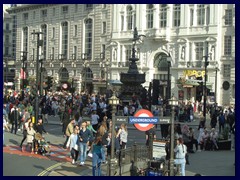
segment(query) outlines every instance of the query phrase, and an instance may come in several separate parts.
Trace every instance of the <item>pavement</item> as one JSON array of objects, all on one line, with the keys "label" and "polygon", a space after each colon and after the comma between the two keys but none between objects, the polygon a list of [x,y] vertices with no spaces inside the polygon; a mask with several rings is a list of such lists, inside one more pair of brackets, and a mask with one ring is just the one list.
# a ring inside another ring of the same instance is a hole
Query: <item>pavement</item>
[{"label": "pavement", "polygon": [[[51,146],[51,152],[50,156],[44,156],[36,154],[32,154],[27,150],[22,152],[18,144],[14,141],[10,140],[10,144],[3,148],[3,153],[17,154],[23,156],[31,156],[34,158],[43,158],[51,160],[58,162],[51,170],[47,170],[40,175],[45,176],[92,176],[91,158],[88,156],[84,166],[72,165],[71,162],[69,150],[63,149],[59,142],[52,141]],[[234,167],[235,159],[235,149],[228,151],[203,151],[190,154],[190,165],[186,165],[186,176],[193,176],[197,173],[206,176],[235,176],[235,165]],[[53,125],[55,124],[60,126],[60,121],[55,118],[49,118],[49,124]],[[196,128],[199,122],[196,114],[196,120],[187,124]],[[107,175],[107,166],[105,163],[102,167],[102,175],[105,176]],[[130,172],[125,174],[121,174],[124,176],[130,176]],[[206,125],[210,124],[209,118],[207,118]],[[128,128],[131,129],[135,127],[131,126]],[[21,134],[19,137],[22,138]],[[53,137],[54,138],[58,139],[57,137]]]}]

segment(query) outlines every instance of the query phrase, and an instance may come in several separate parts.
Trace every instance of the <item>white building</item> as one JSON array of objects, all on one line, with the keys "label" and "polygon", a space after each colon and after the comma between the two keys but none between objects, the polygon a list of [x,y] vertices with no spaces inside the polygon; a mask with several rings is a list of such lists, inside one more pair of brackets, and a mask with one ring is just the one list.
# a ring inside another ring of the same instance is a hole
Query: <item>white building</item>
[{"label": "white building", "polygon": [[[29,75],[35,75],[35,70],[37,42],[36,36],[31,35],[32,32],[44,32],[43,43],[40,53],[46,60],[43,65],[49,75],[54,77],[57,82],[64,82],[76,78],[76,86],[79,91],[85,86],[94,91],[103,91],[109,80],[120,80],[120,73],[128,71],[128,60],[131,55],[133,29],[137,27],[138,33],[146,36],[143,43],[138,44],[138,53],[139,58],[138,67],[140,72],[146,72],[146,81],[144,85],[147,88],[154,78],[160,80],[160,95],[166,97],[168,70],[168,59],[171,63],[170,73],[171,81],[171,92],[184,101],[190,100],[194,101],[202,98],[202,90],[196,81],[205,81],[204,76],[205,72],[204,63],[206,54],[209,62],[207,69],[207,86],[211,92],[216,92],[217,102],[221,105],[235,104],[235,5],[229,4],[114,4],[110,5],[90,4],[48,4],[44,5],[26,5],[10,8],[8,12],[17,16],[16,66],[19,74],[21,51],[28,51],[28,69]],[[106,66],[107,62],[111,63],[109,68]],[[220,70],[216,75],[216,67]]]},{"label": "white building", "polygon": [[[111,5],[91,4],[30,4],[26,5],[12,7],[7,10],[10,14],[16,16],[17,31],[16,50],[16,76],[18,80],[16,84],[17,89],[20,89],[20,70],[22,66],[22,59],[25,51],[27,54],[27,68],[29,76],[36,77],[36,71],[37,49],[39,50],[39,59],[43,59],[42,71],[49,76],[53,76],[57,87],[62,87],[62,85],[70,83],[74,80],[74,85],[79,93],[84,86],[90,91],[103,91],[106,87],[106,62],[103,60],[108,57],[110,53],[105,50],[110,40],[111,26]],[[38,49],[37,46],[38,39],[36,33],[40,33],[38,32],[44,33],[39,35],[39,43],[41,40],[42,44]]]},{"label": "white building", "polygon": [[14,79],[15,75],[15,61],[14,63],[15,55],[14,43],[15,41],[14,30],[13,21],[14,21],[13,17],[9,15],[6,11],[6,9],[10,7],[10,3],[9,5],[3,5],[3,47],[3,62],[4,72],[3,77],[5,84],[8,88],[12,88],[13,86]]},{"label": "white building", "polygon": [[[112,61],[117,65],[126,63],[130,55],[132,42],[128,40],[132,37],[134,27],[137,27],[139,34],[147,35],[144,42],[138,46],[139,50],[139,59],[140,57],[139,68],[140,72],[146,72],[146,87],[154,79],[160,80],[160,96],[166,97],[168,66],[168,60],[171,60],[171,92],[180,99],[194,101],[202,98],[201,89],[196,80],[203,81],[205,72],[204,66],[205,56],[207,53],[209,63],[207,70],[207,86],[212,92],[216,92],[217,96],[217,102],[221,105],[235,104],[235,9],[235,5],[223,4],[145,4],[115,4],[113,7],[113,25],[112,40],[118,44],[117,55]],[[123,70],[116,68],[112,75],[113,78],[120,79],[119,73]],[[216,75],[216,67],[220,70]],[[184,81],[179,83],[180,77]]]}]

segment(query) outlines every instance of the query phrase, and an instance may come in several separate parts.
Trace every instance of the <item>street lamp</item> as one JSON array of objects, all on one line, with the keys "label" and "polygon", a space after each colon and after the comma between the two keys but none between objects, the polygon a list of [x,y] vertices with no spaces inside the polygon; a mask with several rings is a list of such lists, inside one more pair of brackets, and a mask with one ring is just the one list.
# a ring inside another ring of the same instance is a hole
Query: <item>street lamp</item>
[{"label": "street lamp", "polygon": [[43,87],[42,82],[43,84],[43,60],[44,56],[42,54],[39,59],[40,65],[40,78],[39,76],[40,80],[39,79],[40,83],[40,96],[43,95]]},{"label": "street lamp", "polygon": [[216,61],[215,70],[215,105],[217,102],[217,75],[219,74],[217,74],[220,69],[218,68],[218,64]]},{"label": "street lamp", "polygon": [[[40,46],[44,45],[43,44],[43,42],[44,41],[40,40],[40,34],[45,34],[42,32],[35,32],[35,31],[31,34],[37,35],[37,52],[36,67],[36,84],[38,87],[39,81],[39,50]],[[38,119],[39,111],[39,103],[38,94],[37,92],[35,99],[35,120],[34,122],[35,124]]]},{"label": "street lamp", "polygon": [[204,125],[206,121],[206,108],[207,94],[207,85],[206,87],[207,79],[207,66],[209,65],[208,56],[209,56],[208,53],[208,43],[207,41],[206,45],[207,43],[206,48],[207,46],[206,50],[207,48],[206,55],[202,57],[206,58],[205,59],[204,68],[205,66],[205,76],[204,80],[205,78],[204,83],[204,107],[203,111],[204,121]]},{"label": "street lamp", "polygon": [[114,131],[115,133],[115,119],[116,107],[119,103],[119,99],[115,96],[115,90],[111,98],[107,99],[109,100],[109,103],[112,107],[112,118],[111,135],[111,153],[109,167],[109,175],[110,177],[112,173],[111,170],[111,169],[115,168],[113,166],[115,162],[115,135]]},{"label": "street lamp", "polygon": [[22,69],[21,74],[22,78],[21,76],[22,80],[22,89],[21,87],[22,91],[22,95],[21,93],[22,99],[23,101],[24,97],[24,89],[25,85],[26,73],[26,65],[25,61],[27,61],[27,53],[29,52],[23,51],[22,52]]},{"label": "street lamp", "polygon": [[82,53],[81,56],[82,61],[83,59],[83,63],[84,71],[83,72],[85,77],[84,78],[84,92],[86,90],[86,86],[87,74],[87,63],[88,65],[87,58],[87,54],[86,53]]},{"label": "street lamp", "polygon": [[170,95],[171,93],[170,90],[171,92],[171,88],[170,85],[171,87],[170,80],[170,74],[171,60],[170,53],[167,58],[168,67],[167,82],[167,90],[166,99],[170,99]]},{"label": "street lamp", "polygon": [[170,100],[169,98],[169,105],[173,106],[172,107],[171,127],[170,142],[170,176],[174,176],[174,139],[175,141],[174,132],[174,107],[178,105],[178,101],[174,96],[173,94]]}]

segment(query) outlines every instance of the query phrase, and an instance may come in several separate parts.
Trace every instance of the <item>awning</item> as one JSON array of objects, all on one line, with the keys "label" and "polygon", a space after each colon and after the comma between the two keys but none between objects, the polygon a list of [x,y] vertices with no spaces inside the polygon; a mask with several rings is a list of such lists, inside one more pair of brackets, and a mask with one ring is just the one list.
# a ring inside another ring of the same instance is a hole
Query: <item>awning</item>
[{"label": "awning", "polygon": [[122,85],[122,82],[119,80],[110,80],[108,81],[110,84],[121,85]]}]

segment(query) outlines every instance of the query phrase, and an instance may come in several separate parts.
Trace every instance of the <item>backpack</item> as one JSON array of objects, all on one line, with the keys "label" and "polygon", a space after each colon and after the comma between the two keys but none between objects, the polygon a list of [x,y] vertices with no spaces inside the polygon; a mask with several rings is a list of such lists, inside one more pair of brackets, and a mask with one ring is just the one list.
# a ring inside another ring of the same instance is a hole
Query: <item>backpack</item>
[{"label": "backpack", "polygon": [[221,124],[225,124],[224,123],[225,120],[224,115],[220,115],[219,117],[219,121]]}]

